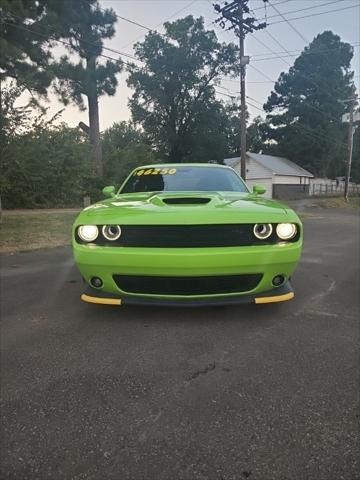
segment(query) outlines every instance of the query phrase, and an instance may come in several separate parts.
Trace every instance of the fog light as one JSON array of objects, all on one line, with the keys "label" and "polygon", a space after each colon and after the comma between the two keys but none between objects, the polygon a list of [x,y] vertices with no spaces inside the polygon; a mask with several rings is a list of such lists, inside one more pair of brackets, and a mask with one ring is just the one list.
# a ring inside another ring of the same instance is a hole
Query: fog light
[{"label": "fog light", "polygon": [[90,283],[93,287],[97,288],[101,288],[103,284],[103,281],[98,277],[93,277],[90,279]]},{"label": "fog light", "polygon": [[272,282],[273,286],[277,287],[281,286],[284,282],[285,281],[285,277],[282,275],[276,275],[272,280]]}]

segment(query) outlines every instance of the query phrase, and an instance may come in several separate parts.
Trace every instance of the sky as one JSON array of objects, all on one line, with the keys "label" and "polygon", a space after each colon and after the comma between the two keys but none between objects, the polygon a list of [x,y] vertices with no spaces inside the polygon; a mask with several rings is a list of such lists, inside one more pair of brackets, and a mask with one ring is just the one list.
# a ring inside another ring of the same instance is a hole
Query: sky
[{"label": "sky", "polygon": [[[280,73],[287,70],[307,44],[311,42],[316,35],[326,30],[331,30],[340,36],[342,40],[355,45],[352,67],[355,72],[355,83],[359,92],[360,56],[360,0],[270,0],[265,12],[263,0],[249,0],[249,7],[254,10],[259,20],[267,14],[268,23],[279,22],[253,34],[246,37],[245,46],[245,54],[251,56],[246,75],[246,92],[252,105],[248,105],[251,119],[258,115],[264,115],[256,107],[261,109]],[[112,8],[118,16],[125,17],[128,21],[118,18],[115,37],[105,42],[105,46],[126,54],[133,54],[133,43],[144,40],[147,30],[129,21],[131,21],[164,33],[163,22],[172,21],[190,14],[196,17],[204,17],[206,28],[215,30],[220,41],[229,42],[237,40],[233,33],[224,31],[213,23],[217,16],[210,0],[98,0],[103,8]],[[126,71],[118,76],[119,84],[116,95],[112,97],[102,96],[99,101],[100,121],[101,131],[107,128],[115,122],[129,120],[131,116],[128,106],[128,100],[132,93],[126,84]],[[73,127],[81,121],[88,123],[87,111],[80,112],[77,106],[67,106],[60,119]],[[239,82],[235,79],[226,79],[216,89],[224,94],[218,94],[219,98],[230,100],[226,95],[239,95]],[[50,95],[49,116],[63,108],[54,95]],[[105,54],[118,59],[117,53],[104,51]],[[286,56],[284,58],[265,59],[266,57]],[[295,55],[290,58],[285,50]],[[284,21],[284,17],[290,21],[291,25]],[[307,18],[294,19],[303,16]]]}]

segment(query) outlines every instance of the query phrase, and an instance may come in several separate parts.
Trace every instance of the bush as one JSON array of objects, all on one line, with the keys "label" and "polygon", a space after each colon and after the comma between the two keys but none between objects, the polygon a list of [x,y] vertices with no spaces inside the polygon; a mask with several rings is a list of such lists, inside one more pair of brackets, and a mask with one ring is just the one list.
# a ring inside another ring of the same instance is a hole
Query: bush
[{"label": "bush", "polygon": [[88,143],[77,129],[72,129],[62,124],[57,127],[50,127],[46,125],[39,125],[27,132],[7,138],[2,151],[2,175],[1,192],[4,208],[68,207],[81,205],[83,196],[89,189],[93,175],[93,170],[90,158],[90,149]]}]

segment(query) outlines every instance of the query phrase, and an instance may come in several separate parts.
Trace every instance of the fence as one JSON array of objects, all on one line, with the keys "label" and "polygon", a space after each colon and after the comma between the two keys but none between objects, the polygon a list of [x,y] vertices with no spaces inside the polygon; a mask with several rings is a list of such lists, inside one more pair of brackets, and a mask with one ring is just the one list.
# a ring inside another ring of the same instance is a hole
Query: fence
[{"label": "fence", "polygon": [[282,200],[291,199],[299,199],[304,198],[309,196],[309,185],[301,184],[273,184],[273,198]]},{"label": "fence", "polygon": [[[342,183],[338,185],[334,184],[326,184],[321,183],[317,184],[311,184],[310,195],[315,196],[322,196],[320,195],[329,196],[340,196],[344,195],[345,185]],[[349,195],[360,196],[360,185],[349,184]]]}]

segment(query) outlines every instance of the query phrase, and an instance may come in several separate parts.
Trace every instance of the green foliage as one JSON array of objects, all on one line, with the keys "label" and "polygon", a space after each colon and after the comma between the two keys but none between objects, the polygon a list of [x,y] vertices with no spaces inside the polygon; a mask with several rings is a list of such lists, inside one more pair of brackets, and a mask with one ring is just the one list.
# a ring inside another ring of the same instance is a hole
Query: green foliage
[{"label": "green foliage", "polygon": [[24,126],[29,123],[31,111],[29,104],[22,106],[16,106],[15,103],[24,91],[24,87],[19,87],[14,84],[12,81],[7,87],[3,86],[1,90],[1,103],[0,126],[1,144],[4,145],[8,139],[26,127]]},{"label": "green foliage", "polygon": [[115,33],[114,25],[117,19],[114,11],[110,9],[102,10],[100,6],[96,0],[79,1],[75,0],[67,0],[66,5],[59,1],[54,7],[54,14],[57,15],[59,35],[70,42],[71,47],[67,47],[71,54],[76,53],[81,59],[77,62],[71,61],[68,55],[62,56],[59,62],[55,62],[51,67],[57,79],[55,88],[61,99],[65,105],[72,102],[84,109],[83,95],[88,96],[115,95],[117,84],[116,74],[122,70],[122,62],[109,60],[102,63],[96,60],[102,53],[104,40],[112,38]]},{"label": "green foliage", "polygon": [[93,172],[90,162],[89,146],[77,129],[71,129],[63,124],[56,127],[41,122],[27,132],[10,137],[2,152],[2,171],[1,194],[4,208],[25,208],[81,205],[83,196],[87,193]]},{"label": "green foliage", "polygon": [[[143,42],[135,44],[135,55],[144,63],[144,67],[131,66],[127,85],[135,89],[130,105],[134,121],[141,125],[149,140],[162,159],[176,162],[194,158],[196,151],[197,159],[210,159],[222,156],[223,146],[217,152],[217,143],[213,136],[216,121],[223,111],[223,106],[216,100],[214,86],[218,83],[221,76],[232,74],[237,71],[238,52],[234,45],[219,43],[214,32],[205,30],[202,18],[194,19],[191,15],[171,23],[165,23],[165,34],[161,35],[156,32],[150,32]],[[212,148],[208,147],[211,142]]]},{"label": "green foliage", "polygon": [[97,175],[101,177],[103,173],[102,151],[101,147],[100,136],[98,97],[105,94],[111,96],[115,94],[118,81],[116,76],[122,69],[122,62],[109,60],[102,62],[100,58],[103,48],[103,41],[113,37],[115,32],[114,25],[117,19],[114,11],[110,9],[102,9],[97,0],[80,1],[76,0],[67,0],[66,5],[61,2],[56,3],[54,10],[58,17],[58,28],[59,35],[70,43],[69,49],[72,54],[76,53],[79,58],[77,62],[72,61],[68,55],[62,56],[60,60],[52,65],[52,70],[56,78],[55,89],[64,105],[72,102],[84,110],[83,96],[87,97],[89,117],[89,137],[92,150],[92,157],[95,163]]},{"label": "green foliage", "polygon": [[49,61],[51,57],[50,48],[51,44],[50,39],[53,33],[47,27],[46,4],[52,0],[0,0],[0,11],[2,26],[0,42],[0,79],[11,78],[16,79],[18,84],[45,97],[52,78],[49,66]]},{"label": "green foliage", "polygon": [[[15,102],[23,90],[10,85],[2,90],[2,113],[1,117],[2,133],[2,174],[0,184],[0,191],[4,208],[69,207],[81,206],[84,195],[89,195],[93,202],[103,198],[101,190],[105,184],[120,185],[132,169],[139,165],[157,162],[153,153],[145,141],[144,134],[129,123],[123,122],[117,123],[103,133],[104,149],[105,177],[101,179],[95,176],[95,166],[91,160],[90,147],[87,137],[78,128],[72,129],[63,124],[55,127],[54,122],[61,112],[49,120],[45,120],[46,111],[33,118],[28,115],[27,107],[15,107]],[[21,121],[21,128],[19,128],[17,121]]]},{"label": "green foliage", "polygon": [[341,124],[341,117],[347,107],[343,101],[351,96],[351,82],[353,74],[350,70],[350,64],[353,54],[352,48],[349,44],[342,42],[338,36],[328,30],[317,36],[295,61],[294,66],[290,68],[289,72],[281,74],[264,108],[269,113],[267,117],[269,126],[267,134],[267,138],[276,142],[278,153],[293,160],[316,175],[325,176],[334,176],[344,174],[344,160],[346,156],[346,127]]},{"label": "green foliage", "polygon": [[247,150],[256,153],[263,151],[266,147],[264,143],[264,139],[266,130],[266,124],[260,116],[257,116],[249,126],[247,130]]},{"label": "green foliage", "polygon": [[104,132],[102,136],[104,160],[104,182],[113,185],[119,186],[123,182],[130,171],[138,166],[151,163],[156,163],[156,159],[150,147],[146,142],[144,134],[130,123],[123,121],[115,124]]}]

